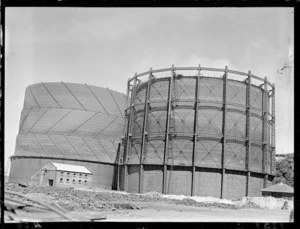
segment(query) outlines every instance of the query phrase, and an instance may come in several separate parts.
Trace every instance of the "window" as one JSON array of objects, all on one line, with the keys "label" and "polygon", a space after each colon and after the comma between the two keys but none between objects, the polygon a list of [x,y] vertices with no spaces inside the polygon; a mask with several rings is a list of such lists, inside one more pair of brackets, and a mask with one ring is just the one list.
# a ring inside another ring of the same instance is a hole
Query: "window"
[{"label": "window", "polygon": [[80,173],[79,176],[80,177],[83,175]]},{"label": "window", "polygon": [[61,172],[61,176],[62,175],[65,173]]},{"label": "window", "polygon": [[75,184],[75,179],[73,179],[73,184]]},{"label": "window", "polygon": [[87,178],[87,173],[85,176],[86,180]]},{"label": "window", "polygon": [[76,173],[73,173],[74,178],[76,175]]},{"label": "window", "polygon": [[63,178],[60,178],[60,183],[63,183]]},{"label": "window", "polygon": [[87,180],[86,181],[85,179],[84,184],[87,185]]},{"label": "window", "polygon": [[68,178],[70,176],[70,172],[68,172],[67,174]]},{"label": "window", "polygon": [[81,184],[81,180],[79,180],[78,183]]},{"label": "window", "polygon": [[67,178],[66,183],[69,183],[69,179],[68,180]]}]

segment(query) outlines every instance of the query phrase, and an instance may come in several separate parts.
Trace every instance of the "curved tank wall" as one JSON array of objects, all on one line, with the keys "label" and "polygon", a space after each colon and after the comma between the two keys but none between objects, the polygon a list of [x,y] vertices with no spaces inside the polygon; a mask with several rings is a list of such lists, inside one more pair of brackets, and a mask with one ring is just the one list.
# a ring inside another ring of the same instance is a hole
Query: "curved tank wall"
[{"label": "curved tank wall", "polygon": [[266,81],[259,85],[251,83],[251,74],[243,73],[243,79],[237,80],[229,77],[229,70],[219,69],[219,77],[211,77],[204,74],[192,75],[187,71],[176,72],[176,69],[169,69],[165,71],[157,69],[157,72],[166,72],[163,77],[156,76],[155,71],[146,73],[151,77],[143,81],[136,76],[129,82],[132,100],[131,105],[127,110],[127,133],[123,143],[124,153],[119,163],[119,188],[131,192],[144,192],[155,191],[170,194],[177,194],[207,196],[231,199],[247,196],[261,196],[260,190],[266,186],[270,185],[274,174],[274,159],[272,155],[275,149],[271,147],[271,127],[270,122],[272,115],[269,111],[270,99]]},{"label": "curved tank wall", "polygon": [[125,104],[126,99],[124,94],[104,88],[87,85],[60,82],[62,83],[41,83],[32,85],[26,88],[25,95],[24,106],[21,115],[18,135],[16,141],[15,153],[12,160],[9,182],[26,182],[34,172],[45,164],[50,160],[63,163],[80,164],[86,165],[92,170],[93,176],[93,185],[107,188],[112,181],[114,164],[123,129]]}]

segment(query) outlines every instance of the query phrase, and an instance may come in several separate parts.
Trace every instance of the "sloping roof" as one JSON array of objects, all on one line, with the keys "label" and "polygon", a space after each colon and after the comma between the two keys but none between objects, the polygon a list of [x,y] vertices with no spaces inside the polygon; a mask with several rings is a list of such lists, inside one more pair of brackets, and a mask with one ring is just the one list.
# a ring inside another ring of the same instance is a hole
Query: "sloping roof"
[{"label": "sloping roof", "polygon": [[290,193],[294,193],[294,191],[293,187],[291,187],[283,183],[277,183],[279,184],[272,185],[265,188],[261,190],[261,191],[265,192],[263,191],[269,192],[273,192]]},{"label": "sloping roof", "polygon": [[84,166],[77,165],[65,164],[51,162],[56,168],[57,170],[62,171],[74,172],[83,173],[91,174],[91,171],[89,170]]}]

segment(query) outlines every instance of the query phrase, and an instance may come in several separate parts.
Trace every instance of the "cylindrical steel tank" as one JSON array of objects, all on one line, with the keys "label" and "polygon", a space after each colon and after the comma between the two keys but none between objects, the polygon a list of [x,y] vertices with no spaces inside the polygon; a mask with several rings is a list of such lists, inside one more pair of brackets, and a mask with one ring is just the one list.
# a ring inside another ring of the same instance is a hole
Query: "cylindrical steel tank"
[{"label": "cylindrical steel tank", "polygon": [[57,162],[69,164],[84,165],[88,167],[93,173],[93,184],[91,185],[110,189],[112,185],[116,155],[121,138],[123,129],[125,104],[125,95],[115,91],[99,87],[87,85],[61,82],[62,83],[42,83],[31,85],[26,88],[24,104],[20,120],[19,131],[16,142],[15,154],[12,158],[9,182],[28,182],[30,178],[33,174],[50,160]]},{"label": "cylindrical steel tank", "polygon": [[178,194],[202,196],[211,196],[219,198],[233,199],[245,196],[261,196],[260,190],[270,184],[274,176],[275,134],[275,109],[274,105],[275,91],[274,84],[270,84],[266,78],[263,79],[252,74],[234,71],[227,68],[223,69],[196,67],[173,67],[172,68],[153,70],[136,75],[128,81],[128,96],[130,102],[126,111],[126,126],[123,141],[123,149],[118,162],[119,173],[118,182],[120,190],[142,193],[153,191],[169,194]]}]

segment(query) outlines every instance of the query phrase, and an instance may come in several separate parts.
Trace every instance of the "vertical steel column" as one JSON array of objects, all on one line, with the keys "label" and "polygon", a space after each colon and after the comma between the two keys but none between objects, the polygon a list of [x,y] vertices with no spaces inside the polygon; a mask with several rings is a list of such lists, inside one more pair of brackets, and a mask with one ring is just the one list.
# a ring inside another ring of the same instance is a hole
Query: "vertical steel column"
[{"label": "vertical steel column", "polygon": [[191,196],[193,196],[195,192],[195,156],[197,149],[196,144],[197,146],[198,130],[198,115],[199,97],[199,86],[200,82],[199,77],[200,79],[200,74],[201,68],[199,63],[198,71],[198,75],[196,79],[196,83],[195,98],[194,124],[194,137],[193,141],[194,141],[193,147],[192,164],[192,181],[191,192]]},{"label": "vertical steel column", "polygon": [[171,99],[172,93],[172,86],[174,75],[175,75],[174,70],[174,65],[172,65],[172,74],[169,80],[168,97],[167,107],[167,111],[165,135],[164,157],[163,172],[163,188],[162,193],[165,194],[166,194],[167,186],[166,188],[167,180],[167,156],[169,149],[169,141],[170,135],[169,131],[170,117],[172,105],[172,97]]},{"label": "vertical steel column", "polygon": [[267,114],[268,116],[267,107],[268,98],[267,83],[267,78],[266,76],[264,81],[263,98],[263,134],[262,138],[263,136],[262,142],[263,140],[263,173],[265,174],[264,179],[264,183],[263,185],[264,189],[267,185],[268,174],[267,176],[268,171],[266,170],[266,166],[268,162],[267,158],[268,154],[268,136],[267,138],[268,133],[267,128],[268,130],[268,123]]},{"label": "vertical steel column", "polygon": [[250,178],[250,168],[249,164],[251,149],[251,140],[250,133],[251,115],[251,71],[248,71],[248,78],[247,91],[246,110],[246,139],[247,143],[246,148],[246,168],[247,172],[246,191],[246,196],[249,196]]},{"label": "vertical steel column", "polygon": [[229,67],[225,66],[225,73],[223,79],[223,120],[222,133],[223,137],[222,142],[222,156],[221,161],[222,168],[221,187],[221,194],[220,198],[222,199],[224,196],[224,186],[225,180],[224,182],[225,174],[225,153],[226,135],[226,123],[227,105],[227,84],[228,72],[228,68]]},{"label": "vertical steel column", "polygon": [[[0,75],[0,118],[1,116],[0,123],[0,140],[1,144],[0,149],[0,153],[1,157],[0,162],[0,174],[2,179],[0,179],[0,225],[4,225],[4,205],[5,195],[4,191],[5,191],[4,187],[5,183],[5,173],[4,162],[5,158],[4,153],[4,144],[5,140],[4,133],[4,122],[5,118],[4,102],[5,96],[3,92],[2,94],[2,89],[4,81],[3,77],[4,76]],[[2,71],[2,64],[1,62],[0,70]],[[1,75],[3,73],[1,72],[0,72]],[[0,50],[3,51],[3,49]],[[1,57],[0,61],[2,59]]]},{"label": "vertical steel column", "polygon": [[146,91],[145,98],[144,116],[143,123],[143,130],[141,148],[140,163],[140,167],[139,186],[139,193],[142,193],[143,191],[143,181],[144,171],[143,166],[145,147],[146,143],[147,129],[147,124],[149,108],[149,102],[150,104],[149,98],[151,82],[152,72],[152,68],[150,68]]},{"label": "vertical steel column", "polygon": [[121,143],[118,144],[116,159],[116,165],[115,165],[116,167],[115,172],[116,170],[115,176],[114,181],[116,186],[115,185],[116,190],[120,191],[118,190],[120,190],[119,185],[119,181],[120,165],[120,157],[121,147]]},{"label": "vertical steel column", "polygon": [[126,145],[123,159],[124,165],[124,183],[125,181],[124,187],[124,191],[127,191],[128,185],[128,169],[127,165],[128,157],[128,153],[129,153],[131,149],[132,139],[131,140],[132,134],[133,117],[134,105],[134,101],[136,86],[137,77],[136,75],[138,74],[135,74],[133,87],[132,88],[131,92],[130,109],[129,119],[127,127]]},{"label": "vertical steel column", "polygon": [[[126,122],[128,118],[127,116],[126,118],[126,112],[128,105],[129,94],[130,86],[130,78],[129,78],[127,83],[126,94],[126,108],[124,114],[124,125],[123,130],[122,143],[122,147],[120,147],[120,152],[119,156],[118,165],[117,189],[119,192],[120,188],[120,177],[121,169],[120,171],[121,164],[124,169],[125,172],[125,167],[124,158],[125,152],[124,152],[127,146],[126,147],[125,136],[127,135],[128,127],[128,121],[126,126]],[[121,163],[121,159],[122,157],[122,161]]]},{"label": "vertical steel column", "polygon": [[272,173],[275,174],[276,170],[275,157],[276,153],[276,149],[275,134],[275,84],[273,84],[272,95],[272,130],[271,128],[272,136],[271,143],[272,159]]},{"label": "vertical steel column", "polygon": [[[126,106],[124,118],[123,136],[122,137],[122,150],[120,147],[120,155],[118,163],[119,163],[118,165],[119,173],[121,173],[120,166],[121,168],[121,164],[124,170],[125,171],[125,165],[124,161],[125,157],[124,158],[126,147],[125,136],[127,136],[128,126],[128,122],[129,118],[130,117],[126,116],[127,108],[129,104],[128,103],[129,96],[130,84],[130,77],[127,82],[126,95]],[[120,188],[120,174],[118,174],[118,182],[117,189],[119,192]],[[121,159],[122,157],[122,161],[121,163]],[[126,173],[124,171],[124,174]]]}]

